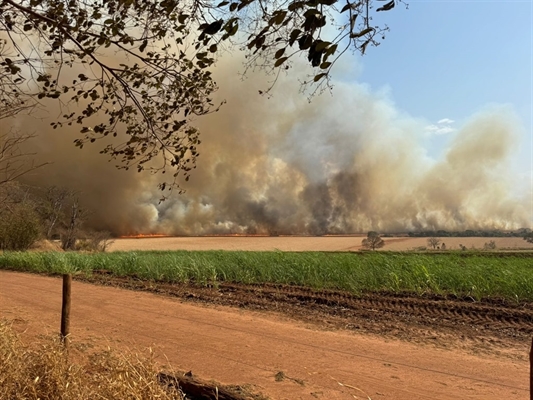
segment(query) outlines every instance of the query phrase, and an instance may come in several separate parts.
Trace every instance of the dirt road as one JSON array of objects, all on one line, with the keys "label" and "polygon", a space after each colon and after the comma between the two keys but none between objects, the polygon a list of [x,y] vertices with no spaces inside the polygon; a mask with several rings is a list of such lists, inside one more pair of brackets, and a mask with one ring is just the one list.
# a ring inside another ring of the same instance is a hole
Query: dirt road
[{"label": "dirt road", "polygon": [[[258,312],[220,306],[210,306],[184,303],[177,299],[146,293],[73,282],[72,333],[74,342],[95,345],[154,347],[160,355],[164,353],[175,369],[192,370],[195,375],[225,384],[252,384],[253,390],[275,399],[394,399],[398,400],[433,399],[528,399],[529,364],[525,359],[518,360],[493,354],[473,355],[460,350],[440,349],[425,344],[417,345],[394,339],[384,340],[378,336],[357,334],[342,330],[327,331],[269,312]],[[61,279],[1,271],[0,276],[0,316],[14,321],[15,327],[29,337],[42,332],[56,332],[59,326]]]}]

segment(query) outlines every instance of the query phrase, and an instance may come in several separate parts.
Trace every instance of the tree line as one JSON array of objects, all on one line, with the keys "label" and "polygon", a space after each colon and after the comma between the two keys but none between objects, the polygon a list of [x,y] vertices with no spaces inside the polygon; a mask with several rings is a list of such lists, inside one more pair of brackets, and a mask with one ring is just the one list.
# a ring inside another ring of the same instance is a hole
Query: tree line
[{"label": "tree line", "polygon": [[86,221],[91,212],[80,205],[80,193],[55,186],[45,188],[25,186],[17,182],[11,181],[0,186],[0,250],[14,250],[18,251],[30,249],[39,239],[57,240],[63,250],[105,251],[110,242],[110,232],[95,231],[86,227]]},{"label": "tree line", "polygon": [[453,231],[440,230],[434,231],[429,231],[409,232],[407,236],[414,237],[520,237],[524,238],[532,232],[530,228],[521,228],[514,231],[490,230],[475,230]]}]

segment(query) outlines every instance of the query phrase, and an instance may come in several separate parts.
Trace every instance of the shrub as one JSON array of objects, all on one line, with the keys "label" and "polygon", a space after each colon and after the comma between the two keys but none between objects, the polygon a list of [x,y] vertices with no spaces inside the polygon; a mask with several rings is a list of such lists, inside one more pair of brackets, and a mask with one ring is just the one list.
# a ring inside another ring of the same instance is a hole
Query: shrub
[{"label": "shrub", "polygon": [[41,224],[38,216],[33,207],[30,203],[12,203],[3,207],[0,211],[0,249],[5,250],[26,250],[32,246],[41,236]]},{"label": "shrub", "polygon": [[497,248],[496,244],[497,243],[493,240],[490,241],[485,243],[484,246],[484,250],[495,250]]},{"label": "shrub", "polygon": [[367,233],[367,238],[363,239],[362,242],[362,247],[366,249],[369,249],[374,250],[380,248],[381,248],[386,244],[376,231],[371,231]]},{"label": "shrub", "polygon": [[427,239],[428,247],[435,249],[439,249],[440,247],[441,239],[437,237],[430,237]]},{"label": "shrub", "polygon": [[75,244],[74,249],[79,251],[100,252],[105,252],[109,246],[113,243],[110,232],[104,231],[96,231],[92,232],[86,233],[84,239],[78,239]]}]

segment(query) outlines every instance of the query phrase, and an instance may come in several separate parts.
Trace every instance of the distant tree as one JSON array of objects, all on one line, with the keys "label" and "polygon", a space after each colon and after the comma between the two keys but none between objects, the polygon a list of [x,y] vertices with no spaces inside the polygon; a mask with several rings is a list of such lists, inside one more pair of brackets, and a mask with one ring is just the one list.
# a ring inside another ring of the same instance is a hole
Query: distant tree
[{"label": "distant tree", "polygon": [[81,233],[83,235],[83,239],[77,239],[74,249],[80,251],[101,252],[105,252],[108,248],[114,241],[112,238],[111,233],[107,231],[85,231]]},{"label": "distant tree", "polygon": [[45,235],[48,240],[52,239],[57,225],[61,220],[67,202],[74,194],[74,193],[66,189],[53,186],[46,189],[46,193],[40,203],[38,210],[41,216],[45,230]]},{"label": "distant tree", "polygon": [[378,233],[374,231],[370,231],[367,235],[367,238],[363,239],[362,242],[362,246],[366,249],[374,250],[380,248],[382,248],[385,244],[384,240],[380,237]]},{"label": "distant tree", "polygon": [[529,232],[524,235],[523,239],[530,243],[533,243],[533,232]]},{"label": "distant tree", "polygon": [[491,241],[484,243],[484,250],[495,250],[497,248],[496,243],[494,240],[491,240]]},{"label": "distant tree", "polygon": [[436,237],[431,237],[427,239],[428,246],[434,249],[437,249],[441,242],[441,239]]},{"label": "distant tree", "polygon": [[71,195],[72,201],[70,205],[70,212],[63,224],[61,239],[61,246],[63,250],[75,250],[76,248],[77,241],[80,237],[82,225],[88,216],[88,212],[80,206],[79,197],[75,194]]}]

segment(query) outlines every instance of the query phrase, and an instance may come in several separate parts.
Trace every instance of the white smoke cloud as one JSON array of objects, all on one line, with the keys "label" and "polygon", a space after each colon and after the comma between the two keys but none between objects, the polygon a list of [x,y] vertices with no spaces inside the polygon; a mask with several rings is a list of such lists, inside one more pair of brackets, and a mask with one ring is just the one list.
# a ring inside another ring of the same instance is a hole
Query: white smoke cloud
[{"label": "white smoke cloud", "polygon": [[[143,233],[198,234],[221,233],[319,234],[364,232],[373,229],[381,231],[402,231],[414,229],[513,229],[527,225],[530,217],[526,205],[511,195],[518,185],[508,167],[515,151],[517,131],[521,128],[509,108],[493,108],[473,116],[462,128],[452,128],[453,120],[444,118],[429,126],[398,111],[387,93],[374,93],[365,85],[344,80],[336,86],[332,96],[325,94],[310,102],[298,92],[299,86],[294,76],[281,77],[271,98],[259,96],[257,91],[266,88],[266,78],[255,73],[242,83],[235,71],[241,67],[238,58],[220,61],[215,76],[221,87],[218,100],[227,99],[227,104],[219,112],[197,120],[202,133],[198,167],[192,174],[190,183],[182,183],[187,192],[159,204],[161,194],[156,187],[159,177],[116,170],[97,153],[98,145],[79,150],[72,147],[75,132],[51,130],[40,121],[25,119],[18,124],[29,132],[39,129],[39,139],[34,148],[44,160],[54,160],[54,164],[31,179],[36,183],[65,186],[82,191],[86,206],[94,211],[93,223],[96,227],[109,229],[118,234]],[[430,159],[423,145],[426,132],[440,133],[458,132],[441,159]]]}]

